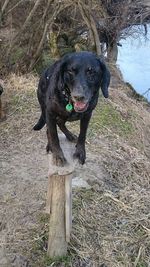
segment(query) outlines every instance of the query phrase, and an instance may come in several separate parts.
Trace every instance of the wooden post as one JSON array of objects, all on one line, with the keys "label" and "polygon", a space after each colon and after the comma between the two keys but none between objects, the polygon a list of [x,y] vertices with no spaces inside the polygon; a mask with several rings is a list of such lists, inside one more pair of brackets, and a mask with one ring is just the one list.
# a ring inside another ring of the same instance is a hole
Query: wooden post
[{"label": "wooden post", "polygon": [[69,142],[63,136],[59,136],[60,140],[61,146],[68,163],[65,167],[54,166],[52,162],[52,154],[49,155],[49,170],[48,187],[47,194],[46,213],[50,214],[49,234],[48,243],[48,249],[47,253],[49,257],[62,256],[67,255],[67,245],[70,240],[70,236],[72,220],[72,178],[75,166],[75,161],[73,161],[73,154],[75,145]]}]

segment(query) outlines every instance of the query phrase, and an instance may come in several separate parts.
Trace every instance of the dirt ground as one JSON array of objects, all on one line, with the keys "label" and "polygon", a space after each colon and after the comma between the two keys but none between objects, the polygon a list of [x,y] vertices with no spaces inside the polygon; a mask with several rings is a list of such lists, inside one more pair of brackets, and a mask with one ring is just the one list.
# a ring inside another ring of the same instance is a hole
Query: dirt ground
[{"label": "dirt ground", "polygon": [[[150,136],[150,106],[143,100],[137,101],[133,96],[131,89],[124,85],[119,78],[113,77],[110,90],[110,100],[101,99],[91,121],[87,138],[87,157],[86,164],[77,169],[74,176],[79,180],[86,181],[89,186],[84,188],[76,186],[73,190],[73,227],[71,241],[69,245],[67,257],[53,259],[49,259],[46,255],[48,220],[44,213],[47,184],[48,160],[45,150],[46,142],[45,129],[35,133],[32,128],[41,113],[36,98],[36,88],[38,80],[36,76],[30,74],[25,76],[11,75],[4,82],[5,92],[3,100],[8,119],[0,123],[0,233],[0,267],[46,267],[50,266],[89,267],[150,267]],[[78,122],[70,126],[73,132],[78,133]]]}]

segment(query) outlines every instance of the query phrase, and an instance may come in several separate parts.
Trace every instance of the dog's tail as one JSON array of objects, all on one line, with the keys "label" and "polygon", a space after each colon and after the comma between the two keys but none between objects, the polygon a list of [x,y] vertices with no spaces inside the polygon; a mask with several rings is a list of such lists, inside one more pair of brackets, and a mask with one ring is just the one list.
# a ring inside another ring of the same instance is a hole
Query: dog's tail
[{"label": "dog's tail", "polygon": [[44,118],[42,114],[41,115],[38,122],[37,123],[33,128],[33,130],[37,131],[42,129],[44,127],[45,123],[46,123]]}]

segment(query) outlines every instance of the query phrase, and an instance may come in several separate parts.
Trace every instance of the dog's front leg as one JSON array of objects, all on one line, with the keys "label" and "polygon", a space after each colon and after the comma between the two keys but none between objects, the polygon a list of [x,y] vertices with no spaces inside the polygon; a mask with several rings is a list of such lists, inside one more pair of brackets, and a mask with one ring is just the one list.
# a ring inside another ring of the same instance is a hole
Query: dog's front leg
[{"label": "dog's front leg", "polygon": [[53,163],[58,166],[64,166],[66,162],[66,160],[64,156],[63,152],[60,146],[59,141],[57,130],[56,122],[56,118],[51,115],[52,114],[47,113],[46,119],[47,123],[48,135],[48,147],[52,147],[51,148],[53,155]]},{"label": "dog's front leg", "polygon": [[83,164],[85,163],[86,155],[85,146],[86,134],[88,126],[92,113],[90,113],[84,116],[83,117],[80,121],[80,132],[77,143],[76,148],[76,152],[75,150],[74,157],[79,159],[79,163]]}]

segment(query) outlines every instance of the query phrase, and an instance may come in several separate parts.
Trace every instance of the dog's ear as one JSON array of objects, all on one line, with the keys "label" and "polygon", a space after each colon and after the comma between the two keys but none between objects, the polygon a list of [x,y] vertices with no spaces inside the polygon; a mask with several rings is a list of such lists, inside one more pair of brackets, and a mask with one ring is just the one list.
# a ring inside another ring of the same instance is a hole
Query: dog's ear
[{"label": "dog's ear", "polygon": [[64,86],[62,74],[62,62],[63,61],[59,60],[58,61],[54,63],[52,67],[53,69],[52,75],[51,75],[49,84],[50,90],[50,97],[54,95],[57,90],[62,90],[63,86]]},{"label": "dog's ear", "polygon": [[109,94],[108,93],[108,89],[110,82],[110,78],[111,76],[109,71],[102,59],[99,59],[100,64],[102,71],[102,75],[101,88],[103,95],[105,98],[108,98]]}]

